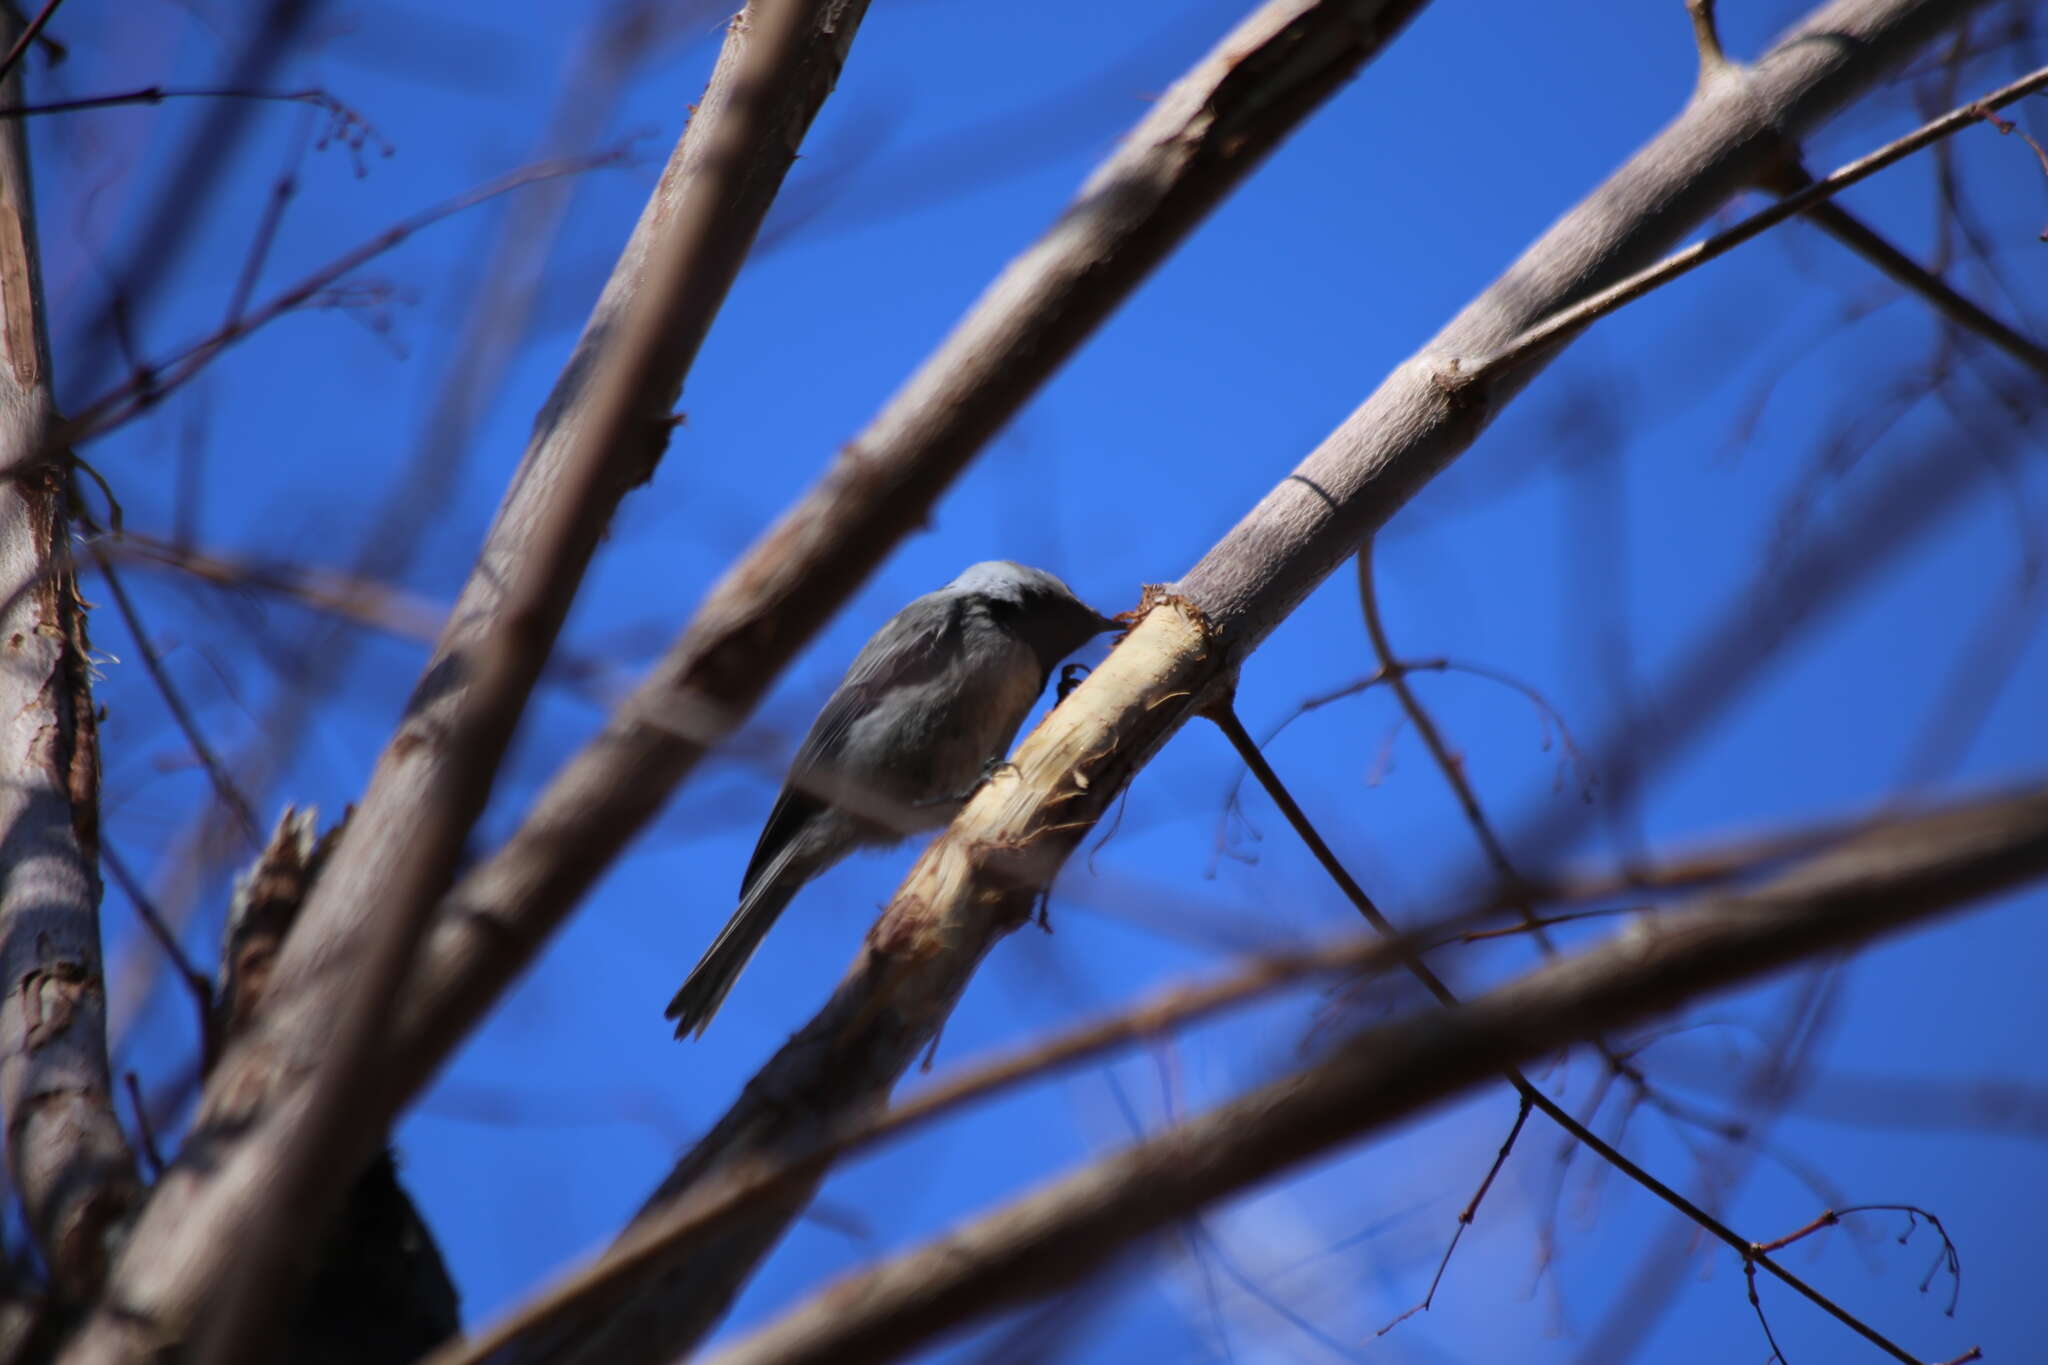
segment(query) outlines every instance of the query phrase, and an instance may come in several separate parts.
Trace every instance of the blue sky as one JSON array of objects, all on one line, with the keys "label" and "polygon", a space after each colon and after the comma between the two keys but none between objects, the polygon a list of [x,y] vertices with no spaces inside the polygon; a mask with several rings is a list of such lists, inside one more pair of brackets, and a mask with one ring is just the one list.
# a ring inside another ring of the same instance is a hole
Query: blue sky
[{"label": "blue sky", "polygon": [[[984,557],[1040,563],[1108,612],[1178,575],[1395,365],[1678,109],[1693,80],[1690,28],[1678,1],[1613,6],[1439,5],[1271,159],[1041,393],[782,680],[736,752],[706,765],[401,1127],[403,1166],[478,1321],[611,1232],[836,980],[915,850],[854,859],[800,896],[701,1043],[673,1043],[660,1008],[725,917],[787,752],[861,640],[896,606]],[[2007,438],[1994,390],[2018,371],[1970,346],[1951,401],[1918,400],[1858,458],[1816,476],[1833,439],[1878,415],[1936,351],[1931,315],[1812,229],[1795,225],[1654,295],[1589,333],[1384,534],[1378,560],[1387,625],[1404,653],[1481,662],[1539,688],[1589,753],[1630,713],[1646,747],[1680,724],[1649,703],[1698,670],[1698,640],[1753,644],[1799,550],[1853,525],[1866,501],[1931,451],[1962,491],[1858,588],[1797,632],[1621,806],[1615,774],[1576,767],[1521,695],[1468,675],[1417,679],[1502,827],[1523,829],[1592,797],[1577,845],[1516,848],[1529,869],[1665,851],[1919,796],[2025,781],[2048,760],[2037,609],[2012,610],[2048,497],[2033,445]],[[1000,7],[880,0],[788,184],[791,209],[739,281],[684,390],[682,425],[654,481],[626,501],[564,640],[610,686],[637,675],[735,553],[808,484],[1144,109],[1241,11],[1218,3]],[[1223,1208],[1140,1264],[1070,1344],[1074,1360],[1612,1359],[1635,1273],[1674,1246],[1688,1253],[1636,1359],[1764,1359],[1736,1261],[1700,1247],[1651,1200],[1531,1129],[1459,1251],[1432,1313],[1372,1336],[1417,1297],[1514,1111],[1493,1089]],[[503,221],[499,204],[432,228],[362,271],[354,304],[286,316],[160,408],[85,450],[135,527],[243,558],[342,569],[379,533]],[[536,156],[598,8],[453,0],[434,6],[329,4],[273,88],[323,87],[364,117],[379,140],[309,152],[299,106],[262,107],[156,302],[132,322],[140,352],[158,357],[217,325],[282,165],[299,171],[258,298],[413,212]],[[1776,1237],[1823,1207],[1791,1167],[1816,1167],[1844,1198],[1931,1207],[1959,1242],[1966,1274],[1953,1322],[1941,1283],[1916,1291],[1935,1244],[1891,1214],[1787,1252],[1793,1268],[1926,1358],[2022,1359],[2035,1338],[2042,1123],[1993,1132],[1968,1104],[1914,1105],[1858,1126],[1792,1110],[1767,1122],[1772,1156],[1752,1159],[1610,1099],[1599,1126],[1672,1181],[1711,1192],[1745,1236]],[[1349,931],[1355,921],[1261,796],[1223,819],[1236,766],[1218,733],[1195,724],[1138,779],[1106,843],[1071,866],[1053,902],[1053,935],[1024,932],[996,948],[943,1038],[941,1068],[1227,960],[1234,949]],[[1295,1057],[1319,999],[1308,993],[1195,1030],[1168,1049],[1025,1090],[840,1171],[741,1300],[728,1331],[759,1321],[816,1283],[1270,1075]],[[720,23],[714,8],[575,108],[617,97],[595,140],[631,157],[578,179],[534,296],[533,320],[398,585],[428,604],[453,596],[548,387],[710,66]],[[1826,979],[1811,1064],[1826,1076],[2042,1086],[2038,892],[1881,945]],[[1424,915],[1480,867],[1472,836],[1390,697],[1376,692],[1295,721],[1268,752],[1364,883],[1397,914]],[[33,144],[61,394],[76,409],[120,370],[83,353],[77,323],[95,307],[202,106],[177,101],[38,121]],[[221,749],[258,753],[310,620],[273,600],[131,568],[148,624]],[[207,794],[118,620],[103,612],[109,837],[140,868],[161,867]],[[31,98],[215,81],[248,5],[75,4],[58,26],[73,55]],[[418,671],[418,644],[367,634],[260,808],[352,800]],[[1962,261],[1955,283],[2040,336],[2043,175],[2024,145],[1977,127],[1957,139],[1956,162],[1997,271]],[[1244,669],[1239,709],[1255,733],[1372,666],[1348,571],[1313,596]],[[1725,1085],[1821,987],[1804,974],[1702,1006],[1643,1062],[1675,1094],[1726,1110]],[[552,685],[537,701],[478,838],[487,847],[602,716],[589,689]],[[1915,158],[1844,200],[1921,258],[1938,249],[1932,159]],[[1988,707],[1931,773],[1914,768],[1961,656],[1985,635],[2012,646]],[[160,990],[120,1046],[147,1083],[167,1079],[194,1044],[187,1002]],[[1855,107],[1807,150],[1822,171],[1918,122],[1904,89]],[[1772,1328],[1792,1361],[1865,1359],[1843,1329],[1765,1285]],[[1730,51],[1753,54],[1798,8],[1730,0],[1721,19]],[[1467,990],[1527,966],[1526,944],[1447,962]],[[120,892],[108,893],[110,953],[147,954]],[[1967,68],[1965,97],[2039,60],[2009,51]],[[1584,1061],[1548,1074],[1568,1103],[1587,1102],[1599,1077]],[[204,890],[188,939],[204,955],[217,936],[219,887]]]}]

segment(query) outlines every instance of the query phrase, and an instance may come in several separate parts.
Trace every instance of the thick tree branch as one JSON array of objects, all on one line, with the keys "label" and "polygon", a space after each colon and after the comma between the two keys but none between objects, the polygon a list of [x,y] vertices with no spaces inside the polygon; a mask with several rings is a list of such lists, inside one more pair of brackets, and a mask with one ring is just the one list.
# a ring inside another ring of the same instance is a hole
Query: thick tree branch
[{"label": "thick tree branch", "polygon": [[153,1358],[170,1344],[198,1345],[210,1359],[233,1359],[256,1349],[346,1186],[336,1173],[360,1171],[380,1142],[389,1114],[363,1098],[383,1088],[375,1058],[416,943],[488,792],[498,763],[609,515],[627,489],[648,476],[666,441],[679,387],[810,121],[835,81],[863,5],[845,0],[778,0],[739,15],[709,90],[548,409],[428,674],[277,960],[267,1008],[248,1035],[231,1046],[209,1081],[194,1134],[158,1189],[124,1252],[108,1299],[71,1345],[65,1360],[105,1362]]},{"label": "thick tree branch", "polygon": [[[1238,664],[1310,590],[1476,436],[1570,335],[1523,352],[1512,367],[1487,361],[1574,302],[1641,268],[1770,165],[1785,137],[1801,135],[1958,17],[1958,6],[1927,0],[1839,0],[1820,8],[1739,78],[1709,83],[1673,122],[1541,239],[1283,481],[1170,593],[1156,594],[1143,618],[1105,663],[1021,747],[1012,770],[988,784],[913,871],[832,1000],[777,1055],[654,1195],[643,1218],[722,1169],[799,1154],[850,1116],[876,1106],[934,1035],[993,941],[1027,920],[1035,894],[1151,753],[1229,683]],[[672,1354],[703,1331],[803,1203],[794,1196],[649,1273],[629,1306],[565,1332],[579,1358],[621,1360]],[[566,1355],[536,1341],[519,1359]],[[621,760],[612,774],[641,771]]]},{"label": "thick tree branch", "polygon": [[[115,1116],[108,1062],[98,912],[98,754],[85,619],[70,560],[69,469],[41,460],[55,417],[27,145],[20,125],[0,126],[0,468],[25,470],[0,485],[0,773],[0,1101],[6,1115],[9,1170],[57,1295],[74,1301],[95,1292],[104,1274],[109,1238],[140,1195],[133,1159]],[[20,33],[19,16],[0,9],[0,47]],[[19,71],[0,84],[0,102],[19,101]]]},{"label": "thick tree branch", "polygon": [[1554,1050],[1672,1010],[1688,1001],[1818,954],[1840,951],[2048,874],[2048,794],[2037,792],[1902,823],[1812,860],[1756,892],[1711,897],[1638,923],[1595,949],[1551,964],[1467,1004],[1357,1034],[1320,1062],[1075,1173],[934,1242],[840,1281],[712,1359],[718,1365],[841,1365],[903,1358],[948,1332],[1078,1282],[1147,1237],[1223,1198]]},{"label": "thick tree branch", "polygon": [[[557,1315],[602,1308],[641,1269],[677,1248],[715,1235],[764,1201],[809,1185],[834,1163],[927,1126],[989,1096],[1051,1077],[1117,1050],[1147,1043],[1246,1004],[1334,975],[1352,982],[1398,967],[1435,937],[1455,943],[1458,927],[1494,918],[1503,906],[1485,902],[1391,941],[1377,932],[1300,950],[1257,953],[1221,976],[1162,989],[1136,1005],[959,1067],[888,1110],[852,1123],[800,1157],[761,1169],[735,1168],[635,1226],[603,1255],[563,1277],[502,1321],[433,1357],[426,1365],[477,1365]],[[1932,822],[2004,804],[1981,799],[1878,821],[1842,821],[1787,836],[1787,841],[1741,846],[1672,864],[1671,881],[1679,886],[1771,869],[1853,836],[1866,845],[1916,836]]]}]

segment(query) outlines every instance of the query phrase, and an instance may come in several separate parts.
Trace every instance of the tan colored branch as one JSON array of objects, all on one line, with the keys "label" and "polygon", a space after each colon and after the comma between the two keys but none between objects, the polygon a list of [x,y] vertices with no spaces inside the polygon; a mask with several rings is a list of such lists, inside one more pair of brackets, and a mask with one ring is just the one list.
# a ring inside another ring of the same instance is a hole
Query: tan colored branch
[{"label": "tan colored branch", "polygon": [[[133,1158],[114,1114],[107,1053],[98,909],[98,755],[85,620],[70,561],[69,470],[47,458],[54,407],[28,155],[22,126],[11,121],[0,128],[0,467],[28,470],[0,486],[0,774],[0,1107],[5,1107],[9,1170],[58,1297],[77,1301],[98,1290],[111,1237],[140,1195]],[[0,47],[17,37],[21,20],[10,10],[0,10]],[[19,72],[0,85],[0,102],[19,103]]]},{"label": "tan colored branch", "polygon": [[1464,1006],[1359,1033],[1319,1062],[1051,1184],[930,1244],[843,1279],[712,1359],[715,1365],[839,1365],[906,1358],[948,1332],[1076,1283],[1148,1236],[1260,1181],[1423,1110],[1510,1068],[1800,960],[1849,948],[2048,874],[2048,794],[2037,792],[1903,822],[1803,864],[1772,885],[1751,893],[1710,897],[1638,924],[1588,952],[1547,965]]},{"label": "tan colored branch", "polygon": [[231,1360],[261,1349],[266,1317],[304,1271],[305,1250],[347,1186],[337,1173],[360,1171],[380,1142],[390,1111],[373,1100],[387,1080],[374,1057],[430,909],[441,894],[608,516],[628,488],[648,477],[669,436],[671,405],[807,127],[835,80],[863,6],[853,0],[775,0],[739,15],[704,100],[548,409],[425,680],[277,959],[265,1008],[248,1034],[231,1045],[209,1081],[186,1155],[166,1173],[121,1257],[107,1300],[66,1351],[66,1361],[140,1361],[176,1346]]},{"label": "tan colored branch", "polygon": [[[1532,248],[1276,487],[1171,593],[1159,594],[1128,637],[1018,751],[1015,771],[991,782],[917,864],[833,998],[765,1067],[738,1102],[661,1185],[642,1218],[721,1172],[799,1154],[852,1115],[878,1104],[938,1030],[986,951],[1027,916],[1034,895],[1150,754],[1211,698],[1229,687],[1239,663],[1301,599],[1479,432],[1569,337],[1522,350],[1513,364],[1488,364],[1545,320],[1651,261],[1763,171],[1782,136],[1802,134],[1956,19],[1957,5],[1930,0],[1839,0],[1819,8],[1736,81],[1716,82]],[[641,1359],[673,1354],[698,1337],[802,1205],[802,1193],[768,1204],[753,1219],[661,1263],[599,1321],[567,1324],[513,1358]],[[545,890],[498,868],[471,880],[478,908],[530,904]],[[629,784],[649,770],[621,754],[589,771]],[[585,828],[575,807],[544,804],[551,836]],[[576,786],[588,809],[602,805],[590,781]]]}]

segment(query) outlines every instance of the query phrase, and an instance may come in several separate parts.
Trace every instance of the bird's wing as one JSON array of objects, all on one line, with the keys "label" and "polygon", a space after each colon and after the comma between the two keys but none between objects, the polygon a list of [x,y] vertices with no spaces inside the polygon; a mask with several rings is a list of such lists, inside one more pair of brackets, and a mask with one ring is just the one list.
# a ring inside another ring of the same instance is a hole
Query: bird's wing
[{"label": "bird's wing", "polygon": [[765,825],[742,882],[742,897],[777,854],[828,802],[814,791],[800,790],[796,780],[821,768],[829,770],[850,726],[891,690],[926,682],[939,674],[956,652],[966,603],[961,595],[939,592],[920,597],[904,608],[867,642],[821,710],[791,764],[792,781],[785,785]]}]

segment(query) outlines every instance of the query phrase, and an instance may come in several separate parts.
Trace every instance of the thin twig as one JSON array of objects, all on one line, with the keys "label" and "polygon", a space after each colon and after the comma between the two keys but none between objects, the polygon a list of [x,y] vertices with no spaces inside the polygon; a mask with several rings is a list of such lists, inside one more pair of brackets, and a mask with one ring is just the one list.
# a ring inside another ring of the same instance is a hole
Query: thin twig
[{"label": "thin twig", "polygon": [[[1752,1260],[1853,1331],[1905,1365],[1920,1365],[1916,1358],[1769,1258],[1711,1214],[1634,1162],[1572,1116],[1526,1079],[1518,1068],[1503,1073],[1518,1094],[1605,1161],[1722,1242]],[[1400,941],[1397,931],[1362,889],[1313,826],[1226,702],[1209,713],[1327,873],[1376,931]],[[1401,953],[1402,964],[1445,1006],[1457,1005],[1457,997],[1414,951]]]},{"label": "thin twig", "polygon": [[298,190],[298,169],[306,154],[310,142],[311,116],[301,118],[298,135],[292,140],[283,168],[275,178],[226,308],[224,325],[232,326],[247,308],[279,231],[285,209]]},{"label": "thin twig", "polygon": [[307,104],[320,108],[332,114],[359,122],[353,111],[322,89],[277,92],[221,87],[170,88],[161,86],[150,86],[122,92],[82,97],[31,105],[0,107],[0,121],[128,105],[155,105],[171,99],[186,98],[226,99]]},{"label": "thin twig", "polygon": [[[1397,699],[1453,794],[1488,861],[1502,882],[1502,900],[1519,915],[1522,932],[1527,932],[1546,958],[1557,952],[1547,928],[1558,920],[1538,917],[1525,879],[1515,866],[1484,808],[1463,764],[1407,679],[1389,639],[1378,600],[1373,569],[1376,541],[1369,541],[1355,557],[1363,621],[1382,673],[1388,674]],[[1640,1102],[1647,1102],[1674,1121],[1697,1127],[1729,1142],[1747,1141],[1722,1121],[1706,1118],[1659,1091],[1644,1072],[1604,1038],[1594,1038],[1591,1044],[1607,1066],[1630,1084]],[[1516,932],[1513,928],[1471,932],[1461,937],[1466,941]]]},{"label": "thin twig", "polygon": [[508,192],[534,183],[622,163],[624,152],[612,151],[534,164],[505,174],[401,221],[278,293],[265,303],[182,349],[161,365],[147,369],[85,405],[57,431],[53,444],[80,443],[102,434],[161,401],[166,394],[195,376],[228,348],[284,313],[300,307],[337,281],[426,228]]},{"label": "thin twig", "polygon": [[28,22],[4,56],[0,58],[0,81],[4,81],[53,16],[64,0],[45,0],[44,4],[34,17]]},{"label": "thin twig", "polygon": [[[1897,283],[1921,297],[1943,317],[1988,342],[2039,377],[2048,378],[2048,350],[1969,299],[1837,203],[1822,203],[1812,206],[1805,215],[1833,237]],[[1788,185],[1802,188],[1813,183],[1802,171],[1787,181]]]},{"label": "thin twig", "polygon": [[1824,1229],[1837,1225],[1843,1217],[1861,1213],[1884,1212],[1900,1212],[1907,1215],[1907,1229],[1895,1240],[1903,1246],[1922,1220],[1933,1228],[1941,1242],[1940,1254],[1928,1276],[1919,1287],[1925,1292],[1935,1272],[1945,1269],[1952,1279],[1952,1291],[1944,1311],[1946,1316],[1954,1317],[1960,1293],[1960,1258],[1958,1249],[1938,1216],[1921,1206],[1901,1203],[1868,1203],[1827,1209],[1803,1226],[1770,1242],[1758,1244],[1755,1251],[1766,1253],[1784,1248]]},{"label": "thin twig", "polygon": [[1514,372],[1526,359],[1658,287],[1710,261],[1898,161],[1974,123],[1988,119],[1992,111],[2048,86],[2048,68],[2039,69],[1973,102],[1953,110],[1722,231],[1677,252],[1551,315],[1466,371],[1463,377],[1471,382]]},{"label": "thin twig", "polygon": [[1432,1308],[1435,1295],[1464,1232],[1474,1220],[1480,1204],[1503,1168],[1532,1111],[1532,1104],[1525,1096],[1519,1102],[1516,1116],[1488,1171],[1466,1206],[1458,1214],[1456,1231],[1445,1249],[1427,1291],[1421,1300],[1377,1330],[1376,1335],[1383,1336],[1408,1318]]},{"label": "thin twig", "polygon": [[[1259,738],[1260,748],[1267,748],[1291,723],[1316,710],[1415,673],[1464,674],[1497,683],[1524,696],[1537,712],[1544,748],[1549,749],[1553,728],[1567,763],[1584,764],[1574,735],[1561,712],[1534,686],[1508,672],[1484,664],[1445,657],[1385,661],[1369,676],[1304,698]],[[1226,822],[1232,813],[1241,814],[1240,793],[1247,772],[1239,770],[1232,778],[1220,820]],[[1219,828],[1218,845],[1221,849],[1223,834]]]},{"label": "thin twig", "polygon": [[166,707],[211,782],[219,799],[233,814],[252,847],[261,843],[261,833],[253,808],[206,737],[166,670],[161,656],[141,622],[140,616],[116,569],[99,541],[94,541],[90,551],[143,662]]},{"label": "thin twig", "polygon": [[1766,1363],[1776,1362],[1780,1365],[1789,1365],[1776,1340],[1762,1307],[1755,1280],[1755,1262],[1745,1257],[1743,1266],[1747,1290],[1747,1298],[1770,1347],[1770,1355]]},{"label": "thin twig", "polygon": [[139,1083],[137,1073],[131,1070],[124,1074],[125,1085],[129,1095],[142,1151],[149,1166],[152,1177],[161,1175],[165,1164]]},{"label": "thin twig", "polygon": [[1443,776],[1488,861],[1502,881],[1504,897],[1521,917],[1546,955],[1556,951],[1520,890],[1525,885],[1484,811],[1458,757],[1453,753],[1431,714],[1423,706],[1391,644],[1380,612],[1372,565],[1377,541],[1369,541],[1356,556],[1359,597],[1365,626],[1378,663],[1402,709]]},{"label": "thin twig", "polygon": [[111,845],[103,841],[101,848],[102,862],[122,889],[147,930],[163,950],[193,999],[197,1012],[204,1055],[211,1055],[211,1040],[214,1012],[214,994],[210,978],[199,970],[139,879]]}]

